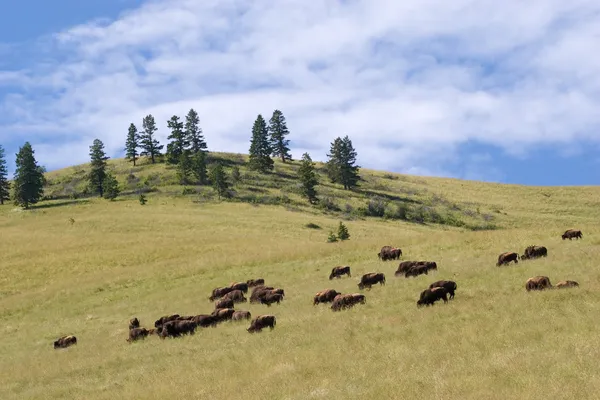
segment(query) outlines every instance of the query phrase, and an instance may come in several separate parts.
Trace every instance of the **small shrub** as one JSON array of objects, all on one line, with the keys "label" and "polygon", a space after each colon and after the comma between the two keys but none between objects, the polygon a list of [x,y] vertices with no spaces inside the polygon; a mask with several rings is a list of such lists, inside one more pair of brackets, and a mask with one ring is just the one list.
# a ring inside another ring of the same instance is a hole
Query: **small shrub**
[{"label": "small shrub", "polygon": [[187,187],[184,187],[182,191],[182,195],[188,195],[197,194],[197,193],[196,189]]},{"label": "small shrub", "polygon": [[377,217],[383,217],[385,213],[386,205],[386,200],[379,196],[375,196],[367,202],[367,215]]},{"label": "small shrub", "polygon": [[319,199],[318,208],[329,211],[341,211],[340,207],[336,204],[333,198],[327,196]]},{"label": "small shrub", "polygon": [[336,242],[338,241],[333,231],[330,231],[327,240],[327,242],[331,243]]},{"label": "small shrub", "polygon": [[147,202],[146,196],[144,194],[140,194],[139,198],[139,202],[141,205],[145,205]]}]

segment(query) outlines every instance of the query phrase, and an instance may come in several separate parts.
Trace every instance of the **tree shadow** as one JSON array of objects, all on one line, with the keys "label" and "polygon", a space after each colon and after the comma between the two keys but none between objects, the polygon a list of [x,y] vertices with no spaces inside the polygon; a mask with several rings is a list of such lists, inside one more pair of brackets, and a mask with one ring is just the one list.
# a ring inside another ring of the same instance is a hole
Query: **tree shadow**
[{"label": "tree shadow", "polygon": [[414,204],[423,204],[423,201],[417,200],[402,196],[389,194],[385,193],[376,192],[371,190],[366,189],[362,189],[356,188],[353,192],[359,193],[368,197],[381,197],[386,199],[390,201],[397,201]]},{"label": "tree shadow", "polygon": [[33,210],[42,209],[46,209],[59,207],[72,205],[76,205],[85,204],[89,203],[89,200],[83,199],[77,199],[79,200],[57,201],[59,202],[48,203],[44,203],[36,205],[33,205],[29,208]]}]

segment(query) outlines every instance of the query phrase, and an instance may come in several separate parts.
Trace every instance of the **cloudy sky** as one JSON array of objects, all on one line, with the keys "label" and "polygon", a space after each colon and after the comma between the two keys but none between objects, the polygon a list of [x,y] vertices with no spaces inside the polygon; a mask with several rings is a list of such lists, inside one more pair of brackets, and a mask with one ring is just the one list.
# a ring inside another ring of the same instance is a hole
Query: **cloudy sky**
[{"label": "cloudy sky", "polygon": [[50,170],[88,161],[88,149],[94,138],[103,140],[111,157],[121,157],[128,125],[133,121],[140,129],[143,116],[153,113],[159,125],[159,139],[164,143],[168,133],[166,121],[174,114],[183,118],[191,107],[198,111],[210,150],[247,153],[252,124],[259,112],[268,119],[275,108],[282,110],[288,122],[294,158],[306,151],[322,162],[334,137],[349,135],[357,151],[359,166],[414,174],[540,185],[600,184],[600,2],[596,0],[546,1],[444,0],[137,0],[21,0],[6,2],[0,15],[0,142],[6,150],[11,171],[14,167],[14,154],[25,141],[31,141],[39,161]]}]

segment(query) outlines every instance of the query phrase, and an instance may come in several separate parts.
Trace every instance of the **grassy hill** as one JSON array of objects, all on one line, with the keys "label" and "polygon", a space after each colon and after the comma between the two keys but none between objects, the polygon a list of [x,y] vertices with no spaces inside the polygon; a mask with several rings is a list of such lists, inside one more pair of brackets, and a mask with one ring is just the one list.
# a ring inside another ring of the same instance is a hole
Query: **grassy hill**
[{"label": "grassy hill", "polygon": [[[598,187],[532,187],[410,176],[363,170],[360,190],[347,192],[323,179],[318,189],[322,204],[315,208],[299,197],[294,175],[299,163],[284,165],[277,161],[274,173],[264,177],[246,170],[243,155],[213,154],[230,168],[238,164],[242,177],[228,201],[217,202],[210,187],[176,186],[175,172],[164,164],[132,166],[122,160],[109,161],[123,187],[123,195],[113,202],[85,195],[85,165],[48,173],[47,200],[27,212],[10,205],[0,206],[0,331],[3,339],[0,343],[0,399],[76,398],[81,399],[137,398],[328,399],[376,398],[413,399],[540,399],[596,399],[600,384],[596,368],[600,338],[596,321],[600,308],[600,271],[595,264],[600,255],[600,236],[595,232],[600,215]],[[126,343],[129,319],[135,316],[149,329],[160,316],[175,313],[190,315],[210,313],[215,305],[207,299],[213,288],[261,276],[269,285],[285,288],[286,298],[280,305],[240,304],[236,308],[251,311],[252,315],[273,314],[278,319],[275,330],[250,335],[247,322],[226,322],[213,329],[199,329],[194,336],[163,340],[154,336],[133,344]],[[330,287],[344,293],[358,292],[359,277],[366,272],[385,272],[387,284],[362,291],[368,302],[335,314],[327,305],[311,305],[315,292]],[[399,262],[380,262],[375,254],[388,243],[403,248],[403,260],[435,260],[439,269],[415,278],[393,277]],[[438,279],[453,279],[459,284],[455,300],[419,310],[415,303],[421,291]],[[498,253],[522,250],[531,243],[548,247],[549,257],[496,268]],[[536,275],[548,275],[553,283],[568,279],[579,281],[580,288],[526,293],[525,280]],[[344,242],[326,243],[327,235],[342,219],[349,229],[352,238]],[[53,350],[52,341],[65,334],[75,334],[80,344],[64,350]],[[352,277],[328,281],[329,270],[335,265],[351,265]],[[572,226],[583,230],[583,240],[563,241],[559,235]],[[147,192],[148,203],[142,207],[136,199],[139,192]]]}]

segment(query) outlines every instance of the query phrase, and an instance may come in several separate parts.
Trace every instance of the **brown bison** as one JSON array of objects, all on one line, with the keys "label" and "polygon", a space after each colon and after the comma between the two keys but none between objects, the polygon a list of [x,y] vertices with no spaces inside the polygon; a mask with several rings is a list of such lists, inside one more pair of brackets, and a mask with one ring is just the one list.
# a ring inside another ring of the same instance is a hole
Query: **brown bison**
[{"label": "brown bison", "polygon": [[264,296],[260,297],[259,301],[261,304],[265,304],[269,306],[274,303],[280,304],[280,303],[283,299],[283,295],[278,293],[266,293]]},{"label": "brown bison", "polygon": [[176,320],[181,317],[180,316],[179,314],[174,314],[172,315],[164,316],[155,321],[154,325],[156,329],[157,328],[163,325],[168,322],[175,320]]},{"label": "brown bison", "polygon": [[[196,324],[196,325],[204,328],[209,327],[215,327],[219,321],[219,317],[216,315],[211,315],[201,314],[193,317],[191,321]],[[215,310],[216,313],[219,310]]]},{"label": "brown bison", "polygon": [[256,287],[254,286],[264,285],[265,281],[263,278],[259,278],[255,279],[250,279],[246,282],[248,285],[248,287]]},{"label": "brown bison", "polygon": [[126,342],[132,342],[140,339],[144,339],[151,333],[146,328],[142,327],[135,327],[137,328],[130,329],[129,332],[129,337]]},{"label": "brown bison", "polygon": [[269,294],[277,294],[281,295],[282,299],[285,295],[284,289],[269,287],[257,287],[252,293],[250,299],[250,303],[259,303],[263,297],[264,297]]},{"label": "brown bison", "polygon": [[359,293],[355,293],[351,294],[340,294],[335,297],[330,308],[334,311],[339,311],[343,309],[350,308],[357,304],[365,304],[366,300],[365,296]]},{"label": "brown bison", "polygon": [[272,315],[260,315],[251,321],[250,327],[246,330],[251,333],[257,332],[261,332],[263,328],[269,327],[272,331],[275,327],[276,323],[276,317]]},{"label": "brown bison", "polygon": [[415,277],[423,274],[428,275],[428,274],[429,269],[427,265],[420,264],[422,265],[416,265],[410,268],[405,274],[405,278],[408,278],[412,276]]},{"label": "brown bison", "polygon": [[332,269],[332,270],[329,277],[329,280],[332,280],[334,278],[339,278],[343,275],[348,275],[348,277],[352,277],[351,276],[350,266],[337,266]]},{"label": "brown bison", "polygon": [[228,293],[221,298],[221,300],[229,299],[231,300],[235,303],[240,303],[245,302],[248,300],[247,299],[244,295],[242,290],[237,289]]},{"label": "brown bison", "polygon": [[561,281],[557,283],[555,287],[558,288],[562,288],[579,287],[579,286],[578,282],[570,280],[564,280],[566,281]]},{"label": "brown bison", "polygon": [[360,281],[358,284],[359,291],[365,288],[367,288],[370,290],[372,286],[378,283],[384,286],[386,281],[384,273],[367,273],[362,276]]},{"label": "brown bison", "polygon": [[216,317],[217,324],[224,321],[231,320],[234,313],[235,313],[235,309],[231,308],[226,308],[222,309],[217,309],[213,311],[212,315]]},{"label": "brown bison", "polygon": [[234,301],[231,299],[226,299],[222,298],[224,299],[219,300],[216,302],[215,303],[215,309],[230,308],[234,308]]},{"label": "brown bison", "polygon": [[395,273],[395,276],[403,275],[404,274],[411,268],[416,265],[418,265],[419,261],[404,261],[399,264],[398,268]]},{"label": "brown bison", "polygon": [[332,302],[335,297],[340,293],[333,289],[326,289],[324,290],[319,292],[315,294],[313,301],[313,305],[316,305],[321,303],[325,303]]},{"label": "brown bison", "polygon": [[550,280],[547,276],[536,276],[529,278],[526,282],[526,283],[525,287],[527,291],[536,290],[542,290],[552,288],[552,286]]},{"label": "brown bison", "polygon": [[420,307],[424,305],[429,306],[429,305],[433,306],[435,302],[441,299],[446,303],[448,302],[447,294],[447,290],[443,287],[435,287],[426,289],[422,292],[418,301],[417,302],[417,306]]},{"label": "brown bison", "polygon": [[136,328],[140,327],[140,323],[138,319],[136,318],[134,318],[129,321],[129,328],[130,330]]},{"label": "brown bison", "polygon": [[543,257],[547,257],[547,252],[548,254],[547,248],[543,246],[528,246],[525,250],[523,255],[521,256],[521,260],[531,259],[536,258]]},{"label": "brown bison", "polygon": [[247,293],[248,291],[249,286],[247,282],[238,282],[236,283],[232,283],[229,287],[234,290],[232,291],[238,290],[244,293]]},{"label": "brown bison", "polygon": [[382,261],[395,260],[401,258],[402,254],[402,253],[401,249],[392,247],[390,246],[384,246],[380,251],[378,254],[378,258],[382,260]]},{"label": "brown bison", "polygon": [[173,320],[163,324],[159,336],[161,339],[165,339],[167,337],[179,337],[184,334],[194,335],[197,324],[192,321],[186,320]]},{"label": "brown bison", "polygon": [[503,265],[508,264],[513,260],[516,265],[518,262],[519,255],[515,252],[504,252],[498,256],[498,260],[495,266],[499,266]]},{"label": "brown bison", "polygon": [[432,289],[436,287],[444,287],[450,296],[449,299],[453,299],[455,295],[455,291],[457,290],[457,286],[456,282],[449,280],[440,280],[430,284],[429,289]]},{"label": "brown bison", "polygon": [[72,345],[76,345],[77,343],[77,338],[73,335],[67,335],[59,338],[55,341],[54,342],[54,349],[65,348],[66,348]]},{"label": "brown bison", "polygon": [[574,238],[578,239],[583,237],[581,230],[570,229],[566,231],[561,236],[563,240],[567,239],[571,240]]},{"label": "brown bison", "polygon": [[251,318],[251,314],[249,311],[245,311],[239,310],[241,311],[235,311],[232,315],[232,320],[238,320],[249,319]]},{"label": "brown bison", "polygon": [[213,289],[211,296],[209,298],[210,301],[213,301],[222,297],[235,289],[231,287],[219,287],[221,288],[217,288]]}]

